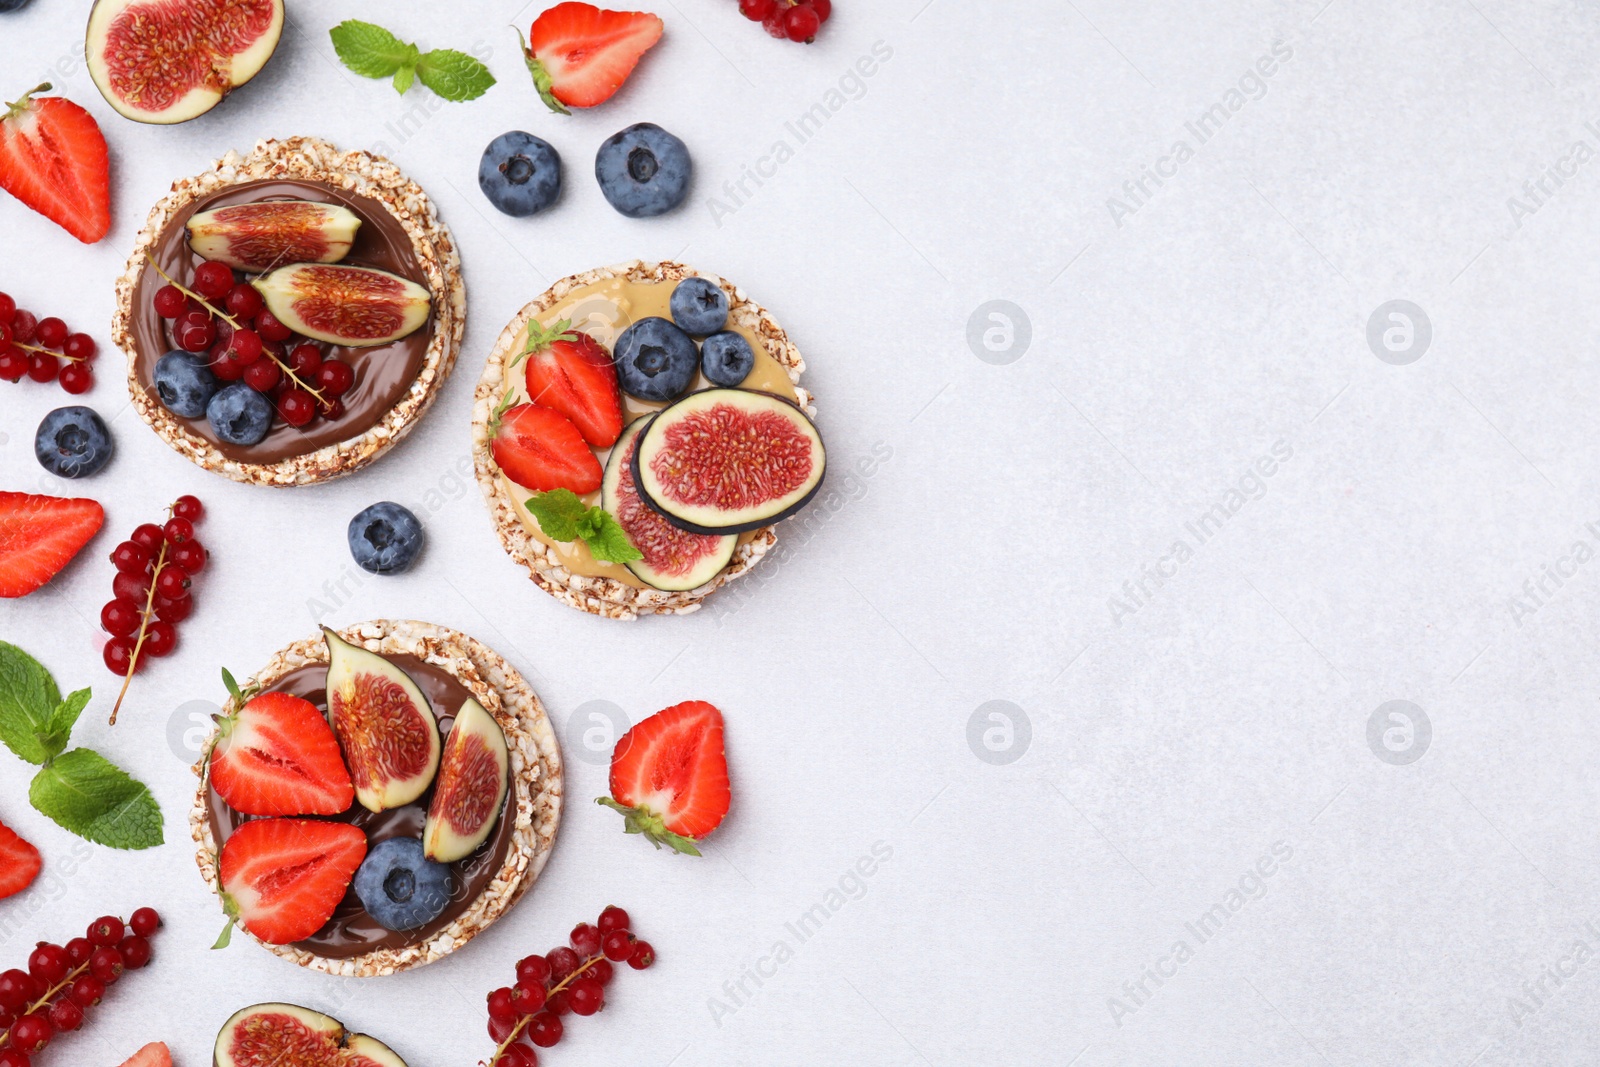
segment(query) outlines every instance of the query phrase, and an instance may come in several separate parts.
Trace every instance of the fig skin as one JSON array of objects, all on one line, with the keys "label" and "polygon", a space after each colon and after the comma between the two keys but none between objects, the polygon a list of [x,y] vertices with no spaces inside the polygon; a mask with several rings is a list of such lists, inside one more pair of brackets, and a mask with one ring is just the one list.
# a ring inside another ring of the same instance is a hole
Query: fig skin
[{"label": "fig skin", "polygon": [[[427,789],[437,773],[442,748],[436,720],[427,699],[415,682],[386,658],[344,640],[331,629],[323,628],[329,651],[327,683],[328,717],[343,750],[359,803],[374,814],[415,802]],[[360,706],[358,696],[371,697],[378,686],[395,689],[408,701],[412,723],[376,723],[360,721],[362,714],[372,714],[373,708]],[[405,739],[422,746],[419,760],[403,774],[396,774],[391,752],[379,751],[375,744],[379,725],[385,741],[403,727],[409,736]]]},{"label": "fig skin", "polygon": [[412,334],[427,322],[433,303],[429,291],[417,283],[385,271],[352,265],[299,263],[281,267],[251,280],[273,315],[293,331],[316,340],[351,348],[373,347],[388,344]]},{"label": "fig skin", "polygon": [[[445,745],[437,785],[426,820],[422,838],[425,857],[438,863],[452,863],[469,855],[481,845],[499,819],[509,785],[509,755],[503,731],[492,715],[475,700],[467,700],[458,712]],[[450,809],[462,801],[488,801],[471,805],[485,814],[476,826],[458,826],[450,816]],[[492,763],[492,781],[469,781],[466,776],[485,771],[484,756]],[[491,786],[494,791],[492,797],[471,797],[461,791],[483,791]]]},{"label": "fig skin", "polygon": [[205,259],[222,262],[237,270],[256,273],[290,262],[337,263],[349,253],[362,222],[359,216],[342,205],[288,200],[233,205],[197,213],[186,222],[190,249]]}]

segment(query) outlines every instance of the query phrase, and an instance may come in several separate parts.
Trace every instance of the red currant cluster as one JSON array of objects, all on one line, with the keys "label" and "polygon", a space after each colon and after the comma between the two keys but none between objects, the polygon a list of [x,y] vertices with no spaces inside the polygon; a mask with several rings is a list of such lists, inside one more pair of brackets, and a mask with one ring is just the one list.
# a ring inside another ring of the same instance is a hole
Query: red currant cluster
[{"label": "red currant cluster", "polygon": [[831,0],[740,0],[740,10],[749,20],[761,22],[771,36],[801,43],[813,43],[820,28],[831,16]]},{"label": "red currant cluster", "polygon": [[546,1048],[556,1045],[563,1035],[562,1016],[569,1013],[589,1017],[604,1008],[606,988],[614,976],[614,964],[625,962],[637,971],[650,967],[656,958],[650,944],[632,936],[628,912],[610,905],[599,916],[598,924],[580,923],[571,931],[570,946],[560,946],[545,955],[531,955],[518,962],[516,985],[497,989],[488,994],[488,1033],[499,1043],[488,1067],[537,1067],[538,1057],[534,1047]]},{"label": "red currant cluster", "polygon": [[114,598],[101,609],[101,626],[112,635],[103,650],[105,665],[115,674],[125,676],[124,686],[110,717],[113,724],[133,674],[143,668],[145,654],[162,658],[175,650],[177,639],[176,625],[192,613],[191,581],[206,566],[207,551],[195,537],[194,524],[200,521],[204,512],[201,502],[191,494],[179,497],[169,508],[169,518],[163,527],[149,522],[136,528],[129,539],[117,545],[109,556],[117,571],[112,583]]},{"label": "red currant cluster", "polygon": [[16,383],[25,375],[34,381],[45,383],[58,380],[64,392],[75,395],[85,393],[93,386],[93,375],[89,364],[97,354],[96,342],[86,334],[70,332],[64,321],[57,317],[37,318],[33,313],[17,307],[14,299],[8,294],[0,293],[0,379]]},{"label": "red currant cluster", "polygon": [[162,273],[168,280],[152,297],[155,312],[170,322],[169,330],[174,347],[193,353],[209,352],[211,372],[221,381],[240,381],[273,399],[279,418],[292,427],[303,427],[319,415],[332,421],[344,415],[343,397],[356,382],[353,366],[338,359],[325,359],[322,349],[305,339],[296,340],[291,329],[266,309],[261,295],[250,283],[238,280],[230,266],[208,260],[197,266],[189,289]]},{"label": "red currant cluster", "polygon": [[28,959],[28,970],[12,969],[0,974],[0,1067],[30,1067],[32,1057],[44,1049],[56,1034],[74,1031],[83,1026],[86,1010],[101,1002],[107,988],[126,971],[139,969],[151,962],[150,936],[162,925],[157,911],[147,907],[136,910],[126,924],[116,916],[103,916],[89,925],[85,936],[69,940],[65,946],[40,941]]}]

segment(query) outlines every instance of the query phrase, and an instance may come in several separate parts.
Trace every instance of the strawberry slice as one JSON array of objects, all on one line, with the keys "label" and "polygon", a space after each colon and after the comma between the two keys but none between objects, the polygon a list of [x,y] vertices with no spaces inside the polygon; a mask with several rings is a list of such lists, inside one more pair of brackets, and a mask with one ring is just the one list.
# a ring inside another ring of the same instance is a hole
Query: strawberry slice
[{"label": "strawberry slice", "polygon": [[553,409],[570,418],[588,444],[597,448],[611,447],[621,434],[623,419],[620,392],[612,358],[603,345],[587,334],[570,332],[570,321],[563,320],[547,331],[538,321],[530,322],[528,342],[518,360],[526,358],[525,382],[529,398],[536,404]]},{"label": "strawberry slice", "polygon": [[[268,944],[287,944],[308,938],[328,922],[367,853],[365,832],[353,825],[315,820],[274,818],[246,822],[233,832],[222,848],[219,865],[224,906],[232,922],[237,921],[250,933]],[[226,944],[229,933],[225,930],[218,947]]]},{"label": "strawberry slice", "polygon": [[640,722],[622,737],[615,748],[610,771],[611,797],[597,798],[597,802],[624,814],[626,833],[642,833],[659,849],[664,843],[684,854],[701,855],[694,844],[717,828],[730,809],[731,797],[724,743],[724,722],[719,709],[704,701],[689,701],[670,707]]},{"label": "strawberry slice", "polygon": [[167,1045],[161,1042],[154,1042],[144,1046],[125,1062],[121,1067],[172,1067],[172,1061],[170,1051]]},{"label": "strawberry slice", "polygon": [[104,510],[98,502],[85,498],[63,498],[14,492],[0,492],[0,598],[15,598],[25,596],[41,587],[63,569],[99,530],[104,520]]},{"label": "strawberry slice", "polygon": [[0,186],[31,208],[59,224],[84,243],[98,242],[110,229],[109,161],[106,142],[96,121],[86,109],[62,97],[37,97],[33,94],[51,90],[49,82],[27,93],[0,115]]},{"label": "strawberry slice", "polygon": [[533,23],[523,48],[525,60],[540,96],[552,111],[569,115],[568,107],[589,108],[610,99],[627,79],[644,53],[658,42],[663,32],[662,19],[650,13],[604,10],[583,2],[562,2],[542,13]]},{"label": "strawberry slice", "polygon": [[231,716],[219,721],[219,739],[210,757],[210,781],[217,794],[235,810],[248,815],[335,815],[348,809],[355,797],[351,777],[341,758],[338,743],[327,720],[313,703],[290,694],[273,692],[255,695]]},{"label": "strawberry slice", "polygon": [[593,492],[601,486],[603,470],[578,429],[568,417],[553,409],[533,404],[522,404],[500,411],[491,423],[492,455],[499,469],[516,484],[534,492],[564,488],[581,495]]},{"label": "strawberry slice", "polygon": [[0,899],[12,896],[28,888],[41,870],[42,862],[38,850],[0,822]]}]

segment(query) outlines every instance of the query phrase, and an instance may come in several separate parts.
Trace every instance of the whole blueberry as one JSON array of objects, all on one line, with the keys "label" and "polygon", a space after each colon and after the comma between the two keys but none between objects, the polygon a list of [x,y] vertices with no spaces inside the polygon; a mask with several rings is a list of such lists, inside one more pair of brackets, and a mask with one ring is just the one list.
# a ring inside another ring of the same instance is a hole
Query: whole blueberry
[{"label": "whole blueberry", "polygon": [[726,330],[707,337],[702,344],[702,370],[706,378],[717,385],[731,388],[739,386],[748,377],[754,366],[755,357],[752,348],[743,336]]},{"label": "whole blueberry", "polygon": [[217,390],[217,381],[204,354],[175,350],[167,353],[158,360],[154,369],[153,380],[156,392],[163,405],[174,414],[187,418],[198,418],[205,415],[208,403]]},{"label": "whole blueberry", "polygon": [[0,13],[7,13],[19,10],[27,6],[30,0],[0,0]]},{"label": "whole blueberry", "polygon": [[355,875],[354,889],[368,915],[388,930],[401,931],[423,926],[441,914],[451,898],[451,878],[448,866],[426,859],[421,842],[414,838],[391,838],[379,843],[371,849]]},{"label": "whole blueberry", "polygon": [[266,397],[242,382],[235,382],[224,387],[213,395],[206,406],[206,416],[215,433],[225,443],[244,446],[257,444],[266,437],[273,418],[273,407]]},{"label": "whole blueberry", "polygon": [[91,476],[101,470],[111,458],[114,450],[112,438],[104,421],[94,410],[83,406],[67,406],[52,410],[42,420],[36,433],[35,450],[38,461],[50,474],[69,479]]},{"label": "whole blueberry", "polygon": [[414,564],[422,549],[424,534],[420,522],[410,510],[396,503],[385,501],[370,505],[351,519],[347,531],[347,542],[355,562],[365,570],[375,574],[392,574],[404,572]]},{"label": "whole blueberry", "polygon": [[692,338],[669,320],[651,316],[632,323],[617,340],[612,354],[620,385],[624,392],[639,399],[660,402],[672,400],[683,393],[693,381],[699,364],[697,348]]},{"label": "whole blueberry", "polygon": [[595,174],[606,200],[620,213],[631,218],[654,217],[676,208],[687,194],[693,167],[687,148],[679,138],[652,123],[639,123],[622,130],[602,143],[595,160]]},{"label": "whole blueberry", "polygon": [[486,197],[501,212],[514,217],[525,217],[543,210],[555,202],[561,191],[561,160],[558,152],[546,141],[523,131],[510,131],[494,139],[484,151],[479,168],[479,184]]},{"label": "whole blueberry", "polygon": [[727,296],[719,286],[704,277],[692,276],[681,280],[670,295],[670,309],[673,320],[680,328],[693,335],[702,337],[722,330],[727,324],[729,305]]}]

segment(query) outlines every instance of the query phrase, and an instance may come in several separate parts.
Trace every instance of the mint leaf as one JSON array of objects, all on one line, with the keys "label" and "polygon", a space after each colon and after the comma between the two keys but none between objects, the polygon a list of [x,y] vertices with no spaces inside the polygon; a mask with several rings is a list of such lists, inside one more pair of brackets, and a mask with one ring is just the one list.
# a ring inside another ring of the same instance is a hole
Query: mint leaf
[{"label": "mint leaf", "polygon": [[415,46],[402,41],[389,31],[376,25],[358,20],[346,20],[329,31],[335,50],[341,61],[354,72],[368,78],[385,78],[396,74],[404,67],[416,65],[420,56]]},{"label": "mint leaf", "polygon": [[414,83],[417,68],[413,65],[407,65],[401,67],[395,74],[392,83],[397,93],[404,94]]},{"label": "mint leaf", "polygon": [[520,46],[528,71],[532,77],[535,88],[542,100],[552,112],[570,116],[570,111],[553,93],[553,80],[542,62],[534,54],[519,28],[518,33]]},{"label": "mint leaf", "polygon": [[66,748],[72,730],[81,713],[88,703],[91,696],[91,690],[85,687],[70,694],[56,706],[51,715],[45,735],[41,735],[40,740],[52,759]]},{"label": "mint leaf", "polygon": [[72,833],[108,847],[123,849],[146,849],[163,843],[162,815],[148,788],[92,750],[79,748],[67,752],[39,771],[30,786],[29,798],[35,808]]},{"label": "mint leaf", "polygon": [[416,65],[416,74],[423,84],[444,99],[457,102],[479,98],[497,81],[485,65],[466,53],[449,49],[434,49],[422,55]]},{"label": "mint leaf", "polygon": [[44,764],[65,745],[51,749],[43,739],[51,734],[50,721],[61,701],[59,690],[53,678],[40,662],[16,646],[0,641],[0,741],[21,759],[34,764]]},{"label": "mint leaf", "polygon": [[599,507],[591,507],[578,525],[578,534],[584,541],[595,559],[606,562],[625,563],[642,558],[643,554],[631,541],[619,523],[610,513]]},{"label": "mint leaf", "polygon": [[578,537],[578,522],[585,517],[587,509],[580,498],[569,489],[558,489],[534,494],[525,505],[538,522],[542,531],[554,541],[569,542]]}]

